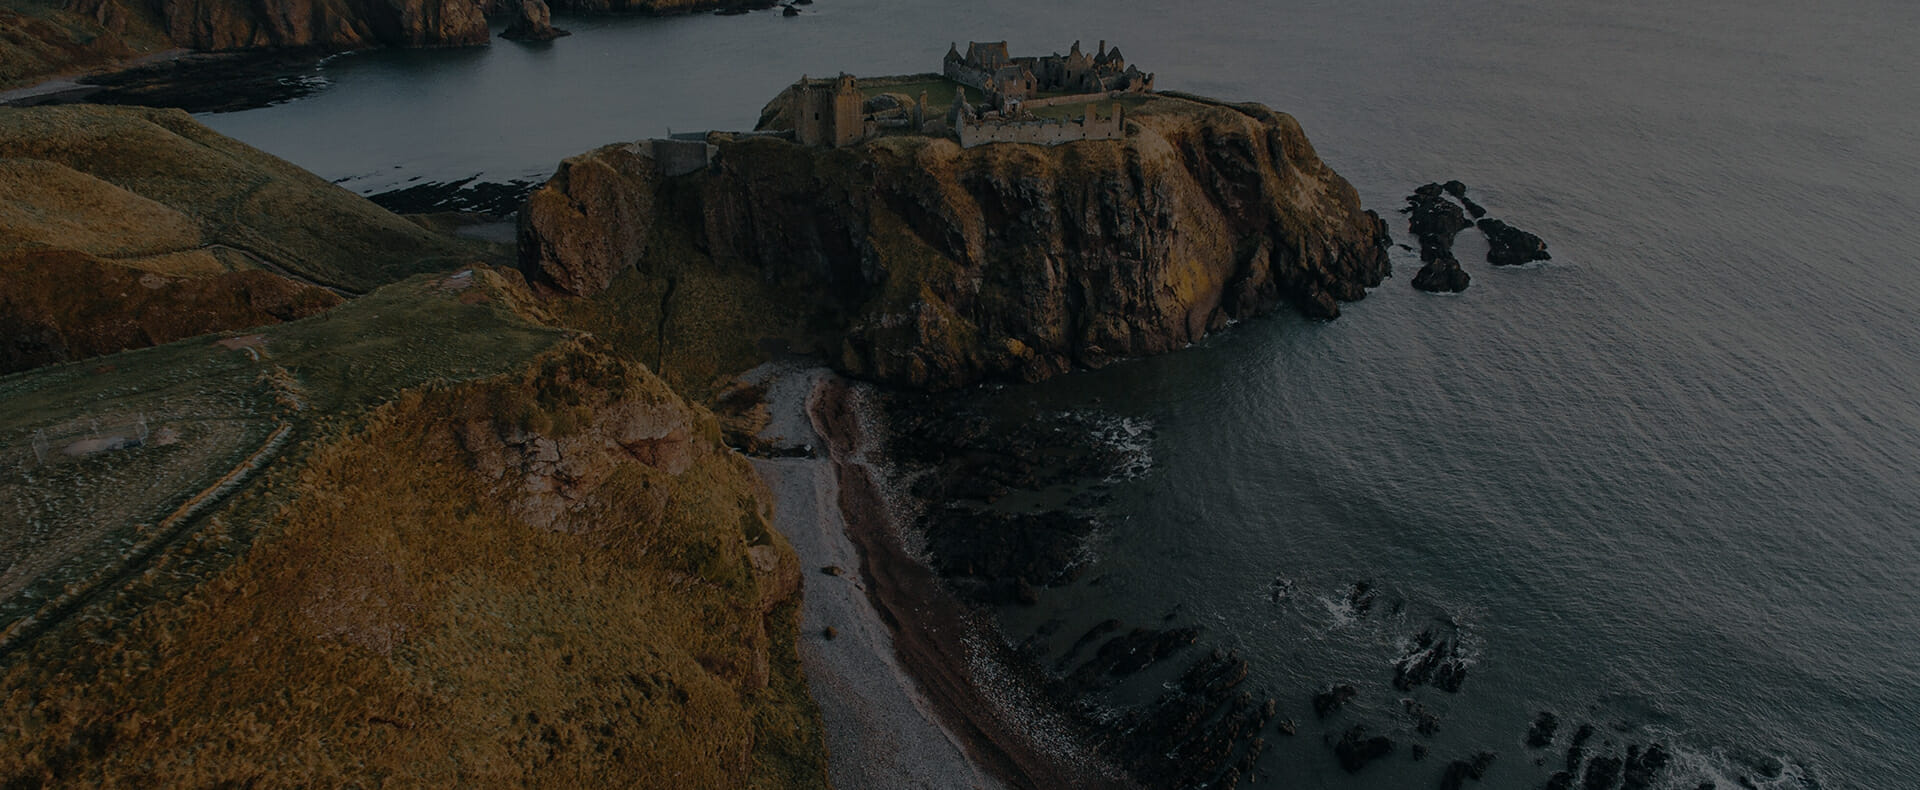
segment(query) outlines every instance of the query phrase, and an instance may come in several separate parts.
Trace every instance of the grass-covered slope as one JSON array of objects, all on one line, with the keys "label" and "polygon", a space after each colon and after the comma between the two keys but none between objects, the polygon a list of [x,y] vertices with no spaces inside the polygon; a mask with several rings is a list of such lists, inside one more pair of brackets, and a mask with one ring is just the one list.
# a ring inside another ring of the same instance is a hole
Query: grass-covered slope
[{"label": "grass-covered slope", "polygon": [[210,333],[312,315],[340,301],[335,293],[354,294],[421,272],[440,271],[499,254],[487,245],[432,233],[284,161],[217,134],[177,111],[77,106],[0,110],[0,327],[6,339],[0,349],[0,373]]},{"label": "grass-covered slope", "polygon": [[[743,458],[720,444],[717,423],[642,367],[610,356],[597,341],[556,329],[516,279],[481,267],[460,275],[413,278],[318,316],[218,342],[188,341],[0,378],[0,439],[10,511],[0,516],[7,554],[53,558],[9,599],[0,644],[0,784],[21,785],[399,784],[406,786],[581,785],[655,787],[793,787],[823,783],[817,713],[805,694],[794,650],[799,569],[771,524],[767,495]],[[64,451],[116,430],[138,412],[149,441],[75,456]],[[45,462],[30,450],[34,432],[53,437]]]},{"label": "grass-covered slope", "polygon": [[21,86],[55,75],[101,66],[168,49],[173,46],[158,15],[141,3],[114,9],[121,12],[97,15],[74,10],[58,0],[0,0],[0,91]]}]

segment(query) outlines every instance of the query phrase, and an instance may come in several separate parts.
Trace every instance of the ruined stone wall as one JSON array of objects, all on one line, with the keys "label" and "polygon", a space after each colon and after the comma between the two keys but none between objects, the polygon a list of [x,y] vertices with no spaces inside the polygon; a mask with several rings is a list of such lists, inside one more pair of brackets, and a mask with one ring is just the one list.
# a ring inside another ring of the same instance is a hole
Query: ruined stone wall
[{"label": "ruined stone wall", "polygon": [[833,126],[830,132],[830,144],[835,147],[844,147],[856,144],[866,137],[867,133],[862,103],[860,95],[849,87],[831,97],[828,102],[829,108],[834,117]]},{"label": "ruined stone wall", "polygon": [[1125,138],[1125,122],[1117,106],[1110,118],[1089,117],[1079,121],[1042,120],[1038,121],[965,121],[957,130],[962,147],[967,148],[994,143],[1020,143],[1046,145],[1056,145],[1084,140],[1112,140]]}]

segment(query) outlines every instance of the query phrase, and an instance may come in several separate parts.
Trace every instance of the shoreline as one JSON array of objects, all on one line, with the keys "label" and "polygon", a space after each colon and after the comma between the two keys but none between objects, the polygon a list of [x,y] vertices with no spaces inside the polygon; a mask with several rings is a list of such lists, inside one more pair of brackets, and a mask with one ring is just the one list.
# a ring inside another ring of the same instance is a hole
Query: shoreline
[{"label": "shoreline", "polygon": [[1037,740],[1045,725],[1023,726],[1021,705],[995,696],[975,669],[983,665],[1012,666],[1011,655],[994,626],[947,591],[943,582],[904,547],[883,472],[873,467],[867,453],[882,442],[882,428],[866,407],[864,390],[824,368],[774,363],[748,373],[743,380],[766,385],[770,422],[759,437],[796,455],[752,461],[777,498],[775,525],[793,546],[803,565],[803,607],[800,651],[810,693],[821,709],[828,750],[829,776],[836,787],[1016,788],[1127,787],[1110,769],[1045,748]]},{"label": "shoreline", "polygon": [[863,402],[864,391],[833,375],[819,381],[808,409],[817,433],[823,438],[838,484],[838,506],[846,525],[846,533],[860,553],[861,576],[874,609],[892,631],[898,661],[929,700],[949,730],[960,737],[973,763],[1012,788],[1127,787],[1127,783],[1041,746],[1003,701],[990,694],[974,669],[979,661],[1012,667],[1012,657],[994,626],[952,595],[937,575],[907,551],[880,473],[871,466],[867,453],[881,437]]},{"label": "shoreline", "polygon": [[38,99],[36,103],[83,99],[88,95],[101,90],[104,86],[82,83],[83,79],[119,74],[174,61],[196,54],[196,50],[185,48],[175,48],[126,59],[61,73],[51,74],[32,84],[0,91],[0,106],[14,106],[20,102]]},{"label": "shoreline", "polygon": [[875,610],[865,578],[863,554],[852,541],[842,512],[837,470],[812,415],[829,372],[817,367],[770,363],[742,377],[766,386],[769,423],[758,435],[783,456],[752,458],[752,466],[775,496],[775,527],[791,544],[802,565],[802,614],[798,649],[810,696],[820,708],[830,782],[838,788],[1001,788],[970,754],[973,750],[945,724],[945,718],[900,662],[890,621]]}]

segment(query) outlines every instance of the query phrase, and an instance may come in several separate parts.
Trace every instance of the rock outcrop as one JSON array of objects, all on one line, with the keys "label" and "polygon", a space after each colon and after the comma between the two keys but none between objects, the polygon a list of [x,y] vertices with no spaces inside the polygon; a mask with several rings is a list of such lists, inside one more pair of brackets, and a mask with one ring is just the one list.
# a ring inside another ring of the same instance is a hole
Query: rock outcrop
[{"label": "rock outcrop", "polygon": [[1381,735],[1368,735],[1368,729],[1363,725],[1355,725],[1344,732],[1334,749],[1337,758],[1342,768],[1349,773],[1356,773],[1371,763],[1392,753],[1396,745],[1391,738]]},{"label": "rock outcrop", "polygon": [[1468,288],[1471,280],[1470,276],[1460,266],[1458,261],[1449,253],[1427,261],[1412,279],[1412,286],[1417,289],[1432,292],[1462,292]]},{"label": "rock outcrop", "polygon": [[555,0],[552,7],[565,12],[592,13],[630,13],[652,15],[670,15],[715,10],[748,10],[772,8],[776,0]]},{"label": "rock outcrop", "polygon": [[474,0],[264,0],[255,3],[236,0],[158,0],[146,6],[127,0],[70,0],[70,10],[98,19],[109,30],[147,18],[157,18],[159,27],[174,45],[206,51],[276,48],[310,48],[324,50],[347,50],[383,46],[423,47],[485,44],[490,39],[482,5]]},{"label": "rock outcrop", "polygon": [[744,272],[794,293],[814,294],[835,323],[821,329],[821,345],[851,374],[920,387],[948,388],[988,378],[1038,380],[1067,370],[1177,349],[1234,320],[1290,303],[1312,317],[1331,318],[1388,274],[1384,222],[1361,207],[1355,189],[1320,161],[1294,119],[1263,107],[1159,96],[1131,110],[1128,139],[1057,146],[989,145],[965,150],[950,140],[908,135],[878,138],[850,150],[811,149],[769,137],[720,138],[714,167],[686,178],[666,179],[638,145],[612,146],[565,161],[550,183],[530,196],[521,224],[522,268],[534,283],[575,295],[592,295],[632,267],[643,277],[672,278],[674,267],[693,265]]},{"label": "rock outcrop", "polygon": [[1462,292],[1469,287],[1470,277],[1460,266],[1452,251],[1455,238],[1460,231],[1473,226],[1473,222],[1467,219],[1460,205],[1445,198],[1449,194],[1464,199],[1465,186],[1456,180],[1444,184],[1430,183],[1420,187],[1407,197],[1408,206],[1401,210],[1409,215],[1409,231],[1418,239],[1423,266],[1411,281],[1413,288],[1430,292]]},{"label": "rock outcrop", "polygon": [[501,34],[501,38],[519,41],[545,41],[571,34],[568,30],[552,27],[550,7],[542,0],[521,0],[513,9],[513,20]]},{"label": "rock outcrop", "polygon": [[1534,234],[1522,230],[1497,219],[1483,218],[1476,224],[1489,241],[1488,262],[1496,266],[1519,265],[1531,262],[1551,259],[1544,241]]}]

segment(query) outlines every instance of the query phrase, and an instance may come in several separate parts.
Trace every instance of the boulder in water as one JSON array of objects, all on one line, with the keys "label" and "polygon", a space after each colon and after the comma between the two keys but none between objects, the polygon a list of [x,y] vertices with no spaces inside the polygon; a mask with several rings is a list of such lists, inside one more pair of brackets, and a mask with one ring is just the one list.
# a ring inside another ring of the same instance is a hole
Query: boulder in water
[{"label": "boulder in water", "polygon": [[1314,695],[1312,705],[1318,718],[1323,719],[1357,696],[1357,689],[1350,684],[1340,684],[1332,687],[1327,691]]},{"label": "boulder in water", "polygon": [[1459,262],[1450,253],[1436,258],[1423,266],[1411,281],[1414,288],[1430,292],[1463,292],[1470,285],[1470,277],[1460,266]]},{"label": "boulder in water", "polygon": [[551,26],[551,10],[544,0],[521,0],[514,8],[515,18],[500,35],[503,39],[527,42],[547,41],[560,37],[570,35],[569,31]]},{"label": "boulder in water", "polygon": [[1543,748],[1552,744],[1559,723],[1557,718],[1552,712],[1540,711],[1529,730],[1526,741],[1527,745],[1532,748]]},{"label": "boulder in water", "polygon": [[1498,266],[1523,264],[1534,261],[1551,259],[1547,246],[1538,236],[1511,226],[1500,219],[1479,219],[1477,225],[1489,241],[1488,262]]},{"label": "boulder in water", "polygon": [[1395,742],[1385,736],[1368,736],[1366,726],[1356,725],[1345,732],[1340,740],[1335,746],[1335,753],[1343,769],[1350,773],[1356,773],[1373,761],[1391,754],[1395,747]]}]

